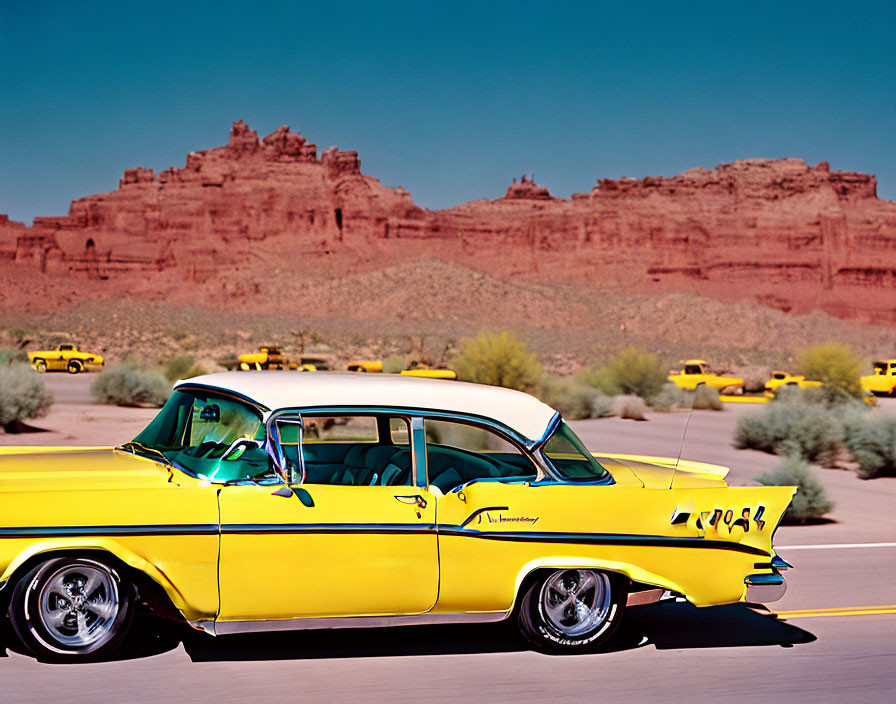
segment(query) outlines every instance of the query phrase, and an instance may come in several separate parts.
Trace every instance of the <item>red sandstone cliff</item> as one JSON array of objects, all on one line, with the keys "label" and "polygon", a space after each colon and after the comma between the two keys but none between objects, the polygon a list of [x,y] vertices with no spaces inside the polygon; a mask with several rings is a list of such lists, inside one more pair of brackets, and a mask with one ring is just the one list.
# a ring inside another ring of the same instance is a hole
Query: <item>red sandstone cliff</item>
[{"label": "red sandstone cliff", "polygon": [[420,210],[402,188],[387,188],[362,172],[357,152],[328,148],[318,156],[316,147],[284,125],[262,139],[241,121],[234,123],[227,146],[188,154],[184,168],[126,170],[117,191],[74,200],[67,217],[36,217],[32,228],[0,216],[0,257],[21,266],[23,286],[30,266],[54,276],[114,280],[122,291],[133,292],[133,283],[157,276],[159,292],[220,279],[253,285],[237,287],[242,295],[264,294],[263,281],[274,268],[295,272],[296,279],[316,273],[323,265],[340,272],[386,265],[426,254],[505,276],[577,282],[596,287],[685,288],[723,297],[753,298],[782,309],[822,309],[847,318],[896,322],[896,204],[878,199],[874,176],[830,170],[826,162],[810,168],[800,159],[743,160],[709,169],[696,168],[671,178],[600,180],[590,192],[556,199],[529,177],[513,183],[503,199],[474,201],[441,211]]}]

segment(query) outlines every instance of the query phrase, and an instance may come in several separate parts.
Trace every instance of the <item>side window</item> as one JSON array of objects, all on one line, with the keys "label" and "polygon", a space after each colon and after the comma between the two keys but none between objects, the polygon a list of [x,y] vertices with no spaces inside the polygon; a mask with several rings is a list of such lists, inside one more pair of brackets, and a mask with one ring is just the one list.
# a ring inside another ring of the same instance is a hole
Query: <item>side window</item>
[{"label": "side window", "polygon": [[438,487],[444,494],[475,479],[512,480],[535,480],[538,471],[531,461],[520,449],[497,433],[480,426],[453,421],[426,419],[424,423],[427,443],[427,463],[430,485]]},{"label": "side window", "polygon": [[350,486],[399,486],[412,484],[412,456],[409,440],[410,434],[408,422],[404,417],[383,414],[357,415],[302,415],[305,429],[302,447],[307,483]]}]

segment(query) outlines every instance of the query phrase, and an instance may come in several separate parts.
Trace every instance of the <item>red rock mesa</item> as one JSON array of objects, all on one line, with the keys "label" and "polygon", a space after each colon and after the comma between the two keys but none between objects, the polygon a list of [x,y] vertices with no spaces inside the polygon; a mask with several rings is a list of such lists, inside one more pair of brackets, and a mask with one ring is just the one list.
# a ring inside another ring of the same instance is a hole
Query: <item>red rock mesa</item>
[{"label": "red rock mesa", "polygon": [[30,228],[0,215],[0,258],[25,273],[30,267],[54,276],[117,281],[122,291],[131,291],[130,282],[168,271],[164,279],[182,287],[224,275],[246,281],[263,281],[272,264],[301,276],[317,271],[317,262],[339,272],[390,265],[426,254],[500,276],[642,290],[680,288],[716,296],[753,299],[786,310],[820,309],[855,320],[896,323],[896,204],[878,199],[873,175],[831,170],[825,161],[813,167],[799,159],[743,160],[710,169],[695,168],[676,176],[598,181],[589,192],[557,199],[527,176],[511,185],[502,199],[473,201],[442,211],[421,210],[402,187],[389,188],[362,172],[357,152],[331,148],[321,151],[284,125],[262,139],[242,121],[234,122],[227,146],[187,154],[184,168],[126,170],[117,191],[75,199],[66,217],[37,217]]}]

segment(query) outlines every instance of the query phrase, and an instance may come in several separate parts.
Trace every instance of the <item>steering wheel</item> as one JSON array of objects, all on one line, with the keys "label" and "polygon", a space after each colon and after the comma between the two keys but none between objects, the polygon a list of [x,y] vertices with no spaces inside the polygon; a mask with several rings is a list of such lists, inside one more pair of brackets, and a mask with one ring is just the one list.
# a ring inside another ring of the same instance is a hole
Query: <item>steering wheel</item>
[{"label": "steering wheel", "polygon": [[[224,461],[232,459],[237,459],[239,458],[232,455],[236,455],[241,447],[245,447],[246,450],[253,447],[260,448],[262,444],[258,441],[250,438],[245,437],[234,440],[221,456],[221,460]],[[239,456],[243,455],[239,452]]]}]

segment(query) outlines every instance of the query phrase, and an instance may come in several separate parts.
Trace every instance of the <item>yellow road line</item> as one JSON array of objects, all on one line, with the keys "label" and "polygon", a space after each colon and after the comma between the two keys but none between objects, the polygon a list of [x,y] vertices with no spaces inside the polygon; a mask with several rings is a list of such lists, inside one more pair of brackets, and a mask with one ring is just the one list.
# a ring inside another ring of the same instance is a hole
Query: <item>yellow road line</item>
[{"label": "yellow road line", "polygon": [[888,605],[886,606],[852,607],[839,607],[818,609],[796,610],[772,612],[772,614],[781,619],[811,617],[828,617],[851,616],[876,615],[885,615],[896,614],[896,605]]}]

